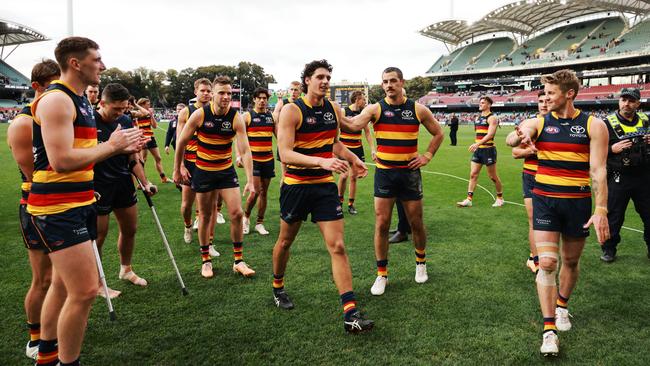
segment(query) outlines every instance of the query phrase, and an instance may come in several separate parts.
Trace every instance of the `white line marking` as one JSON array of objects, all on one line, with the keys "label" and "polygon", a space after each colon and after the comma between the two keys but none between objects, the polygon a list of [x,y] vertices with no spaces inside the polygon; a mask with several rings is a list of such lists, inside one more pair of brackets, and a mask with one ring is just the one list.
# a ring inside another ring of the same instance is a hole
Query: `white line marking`
[{"label": "white line marking", "polygon": [[[464,181],[469,183],[469,180],[461,177],[445,173],[430,171],[420,169],[421,172],[431,174],[444,176]],[[644,231],[638,229],[622,226],[622,228],[631,231],[640,233],[644,233]],[[477,183],[477,187],[481,188],[486,192],[495,200],[495,197],[489,190]],[[519,206],[524,207],[525,205],[521,203],[509,201],[503,201],[506,203]],[[368,165],[376,166],[376,164],[372,163],[365,163]]]}]

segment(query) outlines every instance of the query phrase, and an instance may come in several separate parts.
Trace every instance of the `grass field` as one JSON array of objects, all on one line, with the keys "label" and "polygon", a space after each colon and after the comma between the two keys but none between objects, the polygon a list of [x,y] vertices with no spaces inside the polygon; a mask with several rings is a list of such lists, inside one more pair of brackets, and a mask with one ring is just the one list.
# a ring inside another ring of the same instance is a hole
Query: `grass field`
[{"label": "grass field", "polygon": [[[154,365],[307,364],[311,365],[404,364],[538,364],[551,361],[539,356],[542,324],[532,273],[523,265],[528,254],[526,215],[523,207],[511,203],[497,209],[490,207],[493,201],[486,191],[477,189],[473,209],[456,209],[455,202],[465,198],[466,182],[434,171],[466,179],[469,169],[467,146],[473,138],[471,128],[461,127],[458,147],[451,147],[447,137],[433,161],[424,168],[424,218],[428,236],[427,252],[429,281],[421,285],[414,283],[414,252],[412,244],[391,245],[389,272],[390,283],[384,296],[374,298],[369,291],[376,274],[373,246],[374,213],[372,203],[373,166],[368,177],[360,181],[356,216],[345,215],[345,236],[354,276],[354,284],[360,306],[377,325],[371,333],[358,336],[345,335],[338,295],[331,278],[330,261],[315,224],[305,223],[293,247],[284,283],[297,308],[287,312],[274,307],[271,295],[272,268],[271,253],[279,228],[278,179],[271,183],[267,226],[272,235],[263,237],[253,233],[245,237],[244,258],[257,272],[255,279],[245,279],[231,274],[232,252],[227,226],[217,225],[215,244],[222,256],[214,260],[215,278],[208,280],[201,278],[198,244],[186,245],[182,239],[182,221],[179,213],[180,195],[173,185],[164,185],[154,202],[191,295],[183,297],[146,203],[141,199],[134,269],[150,282],[148,288],[139,288],[117,280],[119,268],[114,220],[104,251],[104,266],[109,284],[124,293],[113,302],[119,319],[109,322],[105,301],[98,298],[91,313],[81,359],[85,365]],[[623,230],[618,261],[608,266],[599,261],[600,250],[593,234],[589,239],[583,256],[581,278],[570,302],[574,328],[561,336],[561,354],[556,361],[568,364],[605,365],[650,365],[649,342],[650,267],[641,233]],[[3,218],[0,222],[0,282],[2,325],[0,329],[0,365],[29,365],[23,349],[27,338],[23,301],[31,277],[26,253],[19,234],[17,215],[19,188],[18,171],[5,144],[0,144],[0,212]],[[510,127],[498,130],[499,171],[505,187],[505,200],[521,203],[521,162],[513,160],[503,141]],[[642,229],[639,217],[630,207],[626,227]],[[483,172],[479,183],[493,193],[493,185]],[[167,172],[171,175],[171,156],[164,156]],[[6,125],[0,125],[0,140],[6,141]],[[164,131],[158,130],[158,143],[164,142]],[[149,177],[155,177],[152,163],[148,162]],[[419,146],[423,149],[428,139],[423,138]]]}]

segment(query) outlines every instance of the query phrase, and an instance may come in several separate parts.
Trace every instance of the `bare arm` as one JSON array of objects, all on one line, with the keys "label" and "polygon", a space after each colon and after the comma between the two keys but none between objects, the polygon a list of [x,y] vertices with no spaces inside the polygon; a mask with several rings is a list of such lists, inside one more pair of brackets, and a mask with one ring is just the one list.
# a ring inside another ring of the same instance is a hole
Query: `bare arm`
[{"label": "bare arm", "polygon": [[375,120],[375,117],[378,113],[380,108],[378,103],[376,103],[365,107],[360,114],[352,118],[345,116],[341,114],[340,123],[343,127],[351,131],[361,131],[365,127],[371,122]]},{"label": "bare arm", "polygon": [[140,118],[148,116],[149,114],[148,110],[144,108],[137,104],[134,104],[134,105],[136,109],[131,111],[131,114],[133,118]]},{"label": "bare arm", "polygon": [[158,125],[157,122],[157,120],[155,118],[153,109],[152,108],[149,112],[151,120],[151,125],[153,129],[156,129]]},{"label": "bare arm", "polygon": [[[134,153],[129,156],[129,161],[132,165],[132,173],[137,177],[144,187],[144,189],[148,195],[152,195],[157,193],[157,187],[149,182],[146,176],[143,165],[140,162],[140,154]],[[130,162],[136,163],[134,164]]]},{"label": "bare arm", "polygon": [[537,128],[538,118],[532,118],[522,121],[517,127],[516,125],[515,130],[508,134],[506,138],[506,144],[512,147],[517,147],[522,144],[527,145],[532,145],[532,141],[536,137],[538,133]]},{"label": "bare arm", "polygon": [[281,110],[284,105],[283,101],[281,98],[276,105],[273,112],[272,111],[272,116],[274,120],[275,121],[279,121],[279,118]]},{"label": "bare arm", "polygon": [[408,165],[410,169],[417,169],[429,163],[439,148],[444,138],[442,129],[430,110],[426,107],[416,102],[415,106],[417,114],[422,124],[432,136],[432,138],[425,153],[410,161]]},{"label": "bare arm", "polygon": [[[248,137],[246,131],[246,126],[244,122],[239,114],[236,114],[234,121],[234,125],[233,127],[236,133],[236,149],[237,155],[241,160],[243,164],[246,174],[247,178],[247,187],[249,184],[252,188],[252,182],[253,178],[252,171],[252,155],[249,144]],[[245,192],[250,190],[245,188]]]},{"label": "bare arm", "polygon": [[374,140],[373,140],[369,125],[366,125],[363,130],[365,138],[370,148],[372,156],[373,156],[373,160],[376,153],[376,148],[374,145]]},{"label": "bare arm", "polygon": [[34,168],[32,148],[32,119],[24,115],[14,119],[7,129],[7,141],[13,156],[20,169],[29,182],[32,180],[33,166]]},{"label": "bare arm", "polygon": [[606,163],[608,152],[608,142],[609,134],[607,128],[602,120],[593,117],[589,130],[590,138],[590,173],[592,189],[594,193],[596,207],[594,213],[585,226],[586,227],[593,223],[596,231],[599,243],[604,243],[610,236],[607,214],[607,205],[608,193]]},{"label": "bare arm", "polygon": [[134,128],[126,129],[117,128],[111,135],[107,142],[88,148],[74,148],[74,128],[72,122],[75,116],[75,109],[72,100],[62,93],[56,92],[44,95],[38,103],[38,107],[36,111],[36,120],[40,121],[42,136],[50,165],[56,172],[67,172],[81,169],[92,163],[98,162],[116,154],[131,153],[139,151],[146,141],[142,137],[142,132]]},{"label": "bare arm", "polygon": [[512,154],[513,158],[518,159],[522,159],[536,154],[536,149],[530,146],[519,145],[518,147],[514,147],[512,150]]}]

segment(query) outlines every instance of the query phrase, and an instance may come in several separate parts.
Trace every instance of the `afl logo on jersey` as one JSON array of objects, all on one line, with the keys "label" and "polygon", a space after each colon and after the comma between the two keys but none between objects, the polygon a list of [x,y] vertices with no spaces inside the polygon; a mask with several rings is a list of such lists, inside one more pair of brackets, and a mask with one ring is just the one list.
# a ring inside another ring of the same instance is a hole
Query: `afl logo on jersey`
[{"label": "afl logo on jersey", "polygon": [[558,127],[554,126],[548,126],[544,128],[544,131],[550,134],[556,134],[560,132],[560,129]]},{"label": "afl logo on jersey", "polygon": [[258,117],[256,117],[251,121],[255,122],[259,122],[262,120]]},{"label": "afl logo on jersey", "polygon": [[401,113],[402,118],[405,119],[409,120],[413,119],[413,112],[410,110],[403,110]]},{"label": "afl logo on jersey", "polygon": [[214,123],[211,121],[205,121],[204,124],[206,128],[212,128],[214,127]]},{"label": "afl logo on jersey", "polygon": [[305,120],[306,123],[312,125],[316,123],[316,118],[314,117],[307,117]]},{"label": "afl logo on jersey", "polygon": [[395,116],[395,115],[392,111],[386,110],[388,111],[384,111],[384,113],[383,113],[386,117],[391,118]]}]

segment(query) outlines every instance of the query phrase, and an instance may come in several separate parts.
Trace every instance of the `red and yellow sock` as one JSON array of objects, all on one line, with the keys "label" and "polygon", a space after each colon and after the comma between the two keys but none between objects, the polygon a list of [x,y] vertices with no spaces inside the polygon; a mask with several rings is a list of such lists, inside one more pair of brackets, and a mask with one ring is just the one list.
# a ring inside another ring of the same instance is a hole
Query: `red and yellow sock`
[{"label": "red and yellow sock", "polygon": [[416,259],[416,265],[426,264],[426,253],[425,249],[417,249],[416,247],[415,251]]},{"label": "red and yellow sock", "polygon": [[471,201],[472,199],[473,201],[473,196],[474,192],[468,191],[467,194],[467,199]]},{"label": "red and yellow sock", "polygon": [[547,318],[543,318],[544,324],[544,328],[543,333],[548,332],[546,331],[551,331],[555,333],[557,333],[557,328],[555,324],[555,319],[554,317],[551,317]]},{"label": "red and yellow sock", "polygon": [[375,263],[377,263],[377,276],[387,277],[388,271],[387,273],[388,260],[386,259],[382,260],[379,260]]},{"label": "red and yellow sock", "polygon": [[273,277],[273,287],[274,291],[278,291],[284,289],[284,274],[278,275],[279,274],[274,274]]},{"label": "red and yellow sock", "polygon": [[29,330],[29,336],[30,338],[29,343],[29,347],[34,347],[38,345],[40,340],[40,323],[33,323],[27,322],[27,323]]},{"label": "red and yellow sock", "polygon": [[502,199],[503,199],[503,192],[497,192],[496,194],[497,198]]},{"label": "red and yellow sock", "polygon": [[351,316],[357,311],[355,296],[353,291],[349,291],[340,295],[341,301],[343,307],[344,317],[346,321],[349,321]]},{"label": "red and yellow sock", "polygon": [[233,247],[234,263],[237,264],[243,261],[243,243],[241,242],[233,242]]},{"label": "red and yellow sock", "polygon": [[348,202],[348,206],[353,206],[355,201],[355,198],[349,198]]},{"label": "red and yellow sock", "polygon": [[202,260],[203,263],[210,262],[211,262],[211,258],[209,252],[209,245],[204,245],[206,246],[200,246],[200,252]]},{"label": "red and yellow sock", "polygon": [[560,308],[567,309],[568,305],[569,298],[562,296],[558,291],[558,297],[556,302],[556,306]]},{"label": "red and yellow sock", "polygon": [[41,339],[39,343],[39,347],[37,359],[36,364],[38,366],[55,366],[58,362],[58,343],[57,339],[51,340],[43,340]]}]

